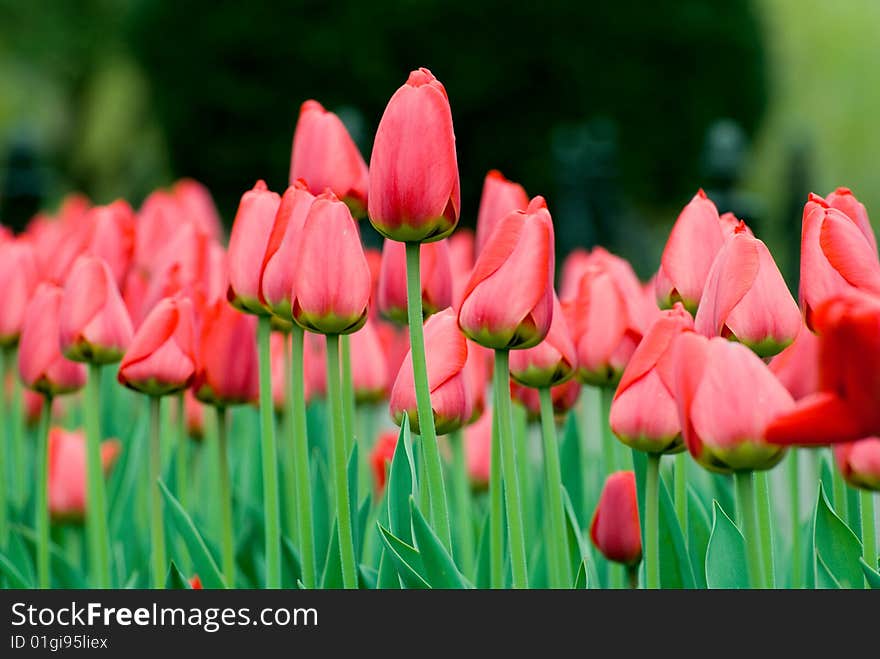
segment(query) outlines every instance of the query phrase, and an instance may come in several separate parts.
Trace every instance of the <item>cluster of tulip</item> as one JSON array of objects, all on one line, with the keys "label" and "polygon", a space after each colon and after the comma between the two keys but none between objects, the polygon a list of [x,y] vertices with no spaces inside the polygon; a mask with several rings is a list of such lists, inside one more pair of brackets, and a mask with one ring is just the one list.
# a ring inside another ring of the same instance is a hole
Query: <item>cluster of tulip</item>
[{"label": "cluster of tulip", "polygon": [[[657,275],[644,285],[626,261],[600,248],[567,255],[556,295],[554,231],[547,203],[493,170],[485,179],[475,233],[456,229],[461,209],[452,111],[444,87],[427,69],[420,69],[392,96],[377,129],[369,168],[339,118],[314,101],[303,103],[294,135],[288,188],[280,195],[259,180],[241,199],[226,249],[215,205],[203,185],[187,180],[151,194],[136,213],[124,200],[96,207],[80,196],[68,197],[55,217],[37,216],[22,235],[0,234],[0,339],[4,363],[0,410],[0,581],[16,586],[291,587],[605,587],[643,584],[647,587],[878,585],[874,495],[880,482],[880,388],[880,262],[866,211],[848,189],[809,199],[804,210],[799,309],[764,243],[740,219],[719,211],[701,190],[684,208],[670,233]],[[793,447],[832,445],[840,470],[832,470],[822,449],[806,464],[789,451],[789,529],[781,533],[767,472]],[[804,474],[832,489],[833,509],[822,487],[806,532],[801,511]],[[381,253],[363,248],[357,221],[364,216],[386,240]],[[102,376],[102,366],[119,362],[116,378],[131,394]],[[58,397],[85,389],[75,405],[58,406]],[[401,430],[379,432],[387,411]],[[661,472],[661,455],[676,454],[670,470]],[[52,422],[84,426],[83,432],[53,427]],[[86,552],[77,542],[85,521]],[[112,426],[124,440],[105,440]]]}]

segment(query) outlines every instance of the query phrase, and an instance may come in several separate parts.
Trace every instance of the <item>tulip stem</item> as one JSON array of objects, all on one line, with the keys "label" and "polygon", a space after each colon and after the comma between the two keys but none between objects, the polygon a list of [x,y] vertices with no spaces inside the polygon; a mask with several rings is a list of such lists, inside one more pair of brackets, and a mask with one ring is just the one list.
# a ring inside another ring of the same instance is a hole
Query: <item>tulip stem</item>
[{"label": "tulip stem", "polygon": [[493,385],[497,394],[496,402],[498,410],[496,419],[499,426],[499,441],[501,450],[502,472],[507,512],[508,530],[511,558],[512,584],[514,588],[528,588],[528,573],[522,509],[517,468],[516,451],[512,429],[512,414],[510,397],[509,368],[509,352],[505,350],[495,350],[494,381]]},{"label": "tulip stem", "polygon": [[271,360],[270,345],[271,323],[269,316],[259,316],[257,339],[258,344],[259,378],[260,388],[259,397],[261,424],[261,440],[263,492],[265,527],[266,588],[277,589],[281,587],[281,555],[280,512],[277,463],[278,455],[274,429],[274,411],[271,382]]},{"label": "tulip stem", "polygon": [[186,509],[188,500],[188,475],[187,446],[186,415],[186,410],[184,396],[184,391],[177,396],[178,410],[178,420],[176,450],[177,450],[176,463],[176,491],[178,500],[183,508]]},{"label": "tulip stem", "polygon": [[150,462],[149,466],[150,482],[151,540],[151,555],[153,559],[153,587],[158,590],[164,587],[166,556],[164,525],[161,504],[161,494],[158,483],[161,476],[161,398],[153,395],[150,399]]},{"label": "tulip stem", "polygon": [[861,520],[861,525],[863,544],[863,557],[865,561],[872,569],[876,570],[878,564],[877,537],[875,517],[875,496],[873,492],[863,489],[859,491],[860,498]]},{"label": "tulip stem", "polygon": [[661,454],[649,453],[647,457],[647,463],[645,487],[645,517],[644,521],[646,573],[645,584],[647,589],[657,589],[661,588],[660,575],[659,534],[659,478]]},{"label": "tulip stem", "polygon": [[[405,247],[407,268],[407,308],[415,391],[416,395],[418,422],[425,455],[427,482],[431,505],[431,515],[433,526],[441,541],[447,549],[451,549],[451,533],[442,466],[436,434],[429,388],[424,344],[420,268],[420,244],[407,242]],[[508,414],[508,427],[512,424]],[[510,433],[507,438],[512,441]]]},{"label": "tulip stem", "polygon": [[791,513],[791,523],[790,536],[792,545],[790,560],[792,567],[792,573],[791,588],[802,588],[802,581],[803,559],[801,554],[800,535],[801,516],[800,509],[799,452],[795,449],[791,449],[788,462],[789,493]]},{"label": "tulip stem", "polygon": [[639,563],[634,563],[636,564],[626,566],[628,581],[629,588],[636,591],[639,587]]},{"label": "tulip stem", "polygon": [[25,457],[24,429],[25,417],[23,409],[23,387],[17,374],[13,373],[17,359],[17,352],[14,348],[7,352],[7,367],[12,375],[12,415],[11,456],[13,468],[13,478],[10,482],[10,490],[13,494],[13,504],[19,506],[23,505],[26,495],[27,488],[26,484],[27,472]]},{"label": "tulip stem", "polygon": [[453,486],[458,532],[458,550],[456,554],[457,561],[466,576],[473,577],[475,552],[474,547],[474,535],[473,531],[470,488],[465,449],[465,440],[463,430],[457,429],[450,436],[450,441],[453,453]]},{"label": "tulip stem", "polygon": [[674,503],[680,526],[685,539],[687,542],[688,534],[688,512],[687,489],[687,477],[688,455],[687,451],[681,451],[674,456]]},{"label": "tulip stem", "polygon": [[499,432],[497,392],[493,388],[493,395],[494,403],[492,411],[493,415],[491,437],[490,473],[489,486],[490,510],[490,559],[491,587],[497,589],[503,588],[505,580],[504,547],[504,524],[505,520],[500,441]]},{"label": "tulip stem", "polygon": [[38,587],[42,589],[50,588],[50,532],[48,502],[48,439],[51,416],[52,400],[52,395],[44,395],[38,434],[37,457],[37,472],[36,477],[37,487],[35,507],[35,527],[37,534],[37,563]]},{"label": "tulip stem", "polygon": [[111,587],[111,579],[109,549],[109,534],[107,524],[106,496],[101,456],[100,399],[101,365],[90,363],[86,385],[83,412],[86,435],[86,523],[89,546],[89,569],[91,570],[93,587],[105,589]]},{"label": "tulip stem", "polygon": [[347,455],[351,452],[355,439],[355,397],[353,383],[350,344],[350,339],[349,335],[342,335],[340,339],[341,352],[343,405],[343,430]]},{"label": "tulip stem", "polygon": [[294,376],[291,358],[291,342],[286,334],[283,344],[284,368],[285,381],[284,385],[285,407],[283,416],[285,437],[279,443],[281,455],[282,479],[285,489],[283,510],[286,514],[286,522],[282,527],[282,534],[286,534],[293,542],[295,546],[299,547],[298,512],[297,491],[295,469],[295,435],[293,413],[293,401],[292,380]]},{"label": "tulip stem", "polygon": [[292,450],[294,455],[297,517],[302,566],[302,577],[304,586],[309,589],[316,588],[316,573],[309,456],[306,409],[304,387],[304,329],[295,325],[292,331],[292,342],[290,370],[292,375],[288,392],[288,406],[293,418]]},{"label": "tulip stem", "polygon": [[764,588],[775,588],[774,544],[773,539],[771,502],[767,472],[762,471],[754,473],[757,502],[758,520],[763,562]]},{"label": "tulip stem", "polygon": [[553,407],[550,387],[541,387],[539,391],[542,438],[544,456],[546,497],[549,510],[551,534],[547,555],[551,587],[558,588],[569,588],[572,584],[571,566],[567,554],[568,553],[564,506],[562,496],[562,478]]},{"label": "tulip stem", "polygon": [[225,581],[228,588],[235,588],[235,558],[232,503],[232,495],[229,466],[228,449],[228,419],[225,407],[219,406],[215,407],[218,433],[220,500],[222,527],[222,562]]},{"label": "tulip stem", "polygon": [[749,583],[752,588],[762,588],[765,582],[763,561],[760,548],[760,535],[757,518],[755,490],[752,471],[741,471],[734,474],[735,485],[739,515],[740,528],[744,537],[747,556]]}]

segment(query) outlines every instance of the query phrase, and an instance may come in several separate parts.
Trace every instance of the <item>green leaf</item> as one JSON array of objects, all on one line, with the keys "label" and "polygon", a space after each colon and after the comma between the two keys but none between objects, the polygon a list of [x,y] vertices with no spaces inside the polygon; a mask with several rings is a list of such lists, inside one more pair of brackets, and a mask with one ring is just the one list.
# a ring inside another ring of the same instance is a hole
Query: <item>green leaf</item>
[{"label": "green leaf", "polygon": [[860,556],[859,562],[870,589],[880,589],[880,572],[874,569]]},{"label": "green leaf", "polygon": [[[332,482],[326,464],[323,451],[316,449],[312,451],[311,460],[312,469],[311,482],[314,486],[312,500],[315,543],[315,555],[316,565],[320,566],[326,563],[326,556],[329,549],[333,534],[333,523],[335,519],[335,511],[332,498],[329,489]],[[310,441],[314,436],[310,434]],[[314,406],[310,405],[309,410]]]},{"label": "green leaf", "polygon": [[401,589],[400,581],[392,559],[388,557],[388,551],[383,547],[379,563],[378,573],[376,589]]},{"label": "green leaf", "polygon": [[[53,584],[54,588],[75,589],[88,588],[88,580],[79,567],[73,565],[57,544],[50,542],[50,566]],[[26,541],[31,553],[36,551],[37,536],[32,528],[21,526],[14,526],[13,528],[20,538],[19,543],[21,543],[18,551],[28,552],[22,541]]]},{"label": "green leaf", "polygon": [[361,589],[366,589],[371,590],[376,589],[378,578],[378,571],[364,564],[358,564],[358,587]]},{"label": "green leaf", "polygon": [[841,586],[821,557],[822,556],[816,555],[816,573],[815,577],[816,581],[816,589],[841,589]]},{"label": "green leaf", "polygon": [[167,488],[164,482],[160,479],[158,483],[174,526],[182,537],[188,549],[196,571],[206,589],[227,588],[218,566],[190,517]]},{"label": "green leaf", "polygon": [[713,516],[711,533],[706,553],[705,568],[707,587],[714,589],[749,589],[745,541],[739,530],[716,499],[713,503]]},{"label": "green leaf", "polygon": [[560,450],[561,472],[562,482],[571,497],[576,518],[580,521],[586,520],[589,512],[582,510],[584,498],[584,477],[581,467],[581,445],[576,415],[569,414],[565,424]]},{"label": "green leaf", "polygon": [[342,589],[344,585],[342,574],[341,557],[338,536],[338,531],[336,521],[334,520],[331,533],[331,539],[327,554],[322,577],[322,589]]},{"label": "green leaf", "polygon": [[282,588],[296,588],[298,582],[301,582],[302,574],[301,560],[297,550],[293,543],[287,536],[282,536]]},{"label": "green leaf", "polygon": [[33,588],[34,584],[26,579],[12,562],[9,557],[0,552],[0,574],[2,574],[9,580],[8,587],[19,589],[26,589]]},{"label": "green leaf", "polygon": [[477,554],[476,574],[475,577],[476,587],[480,589],[487,589],[491,587],[491,582],[490,563],[491,559],[490,550],[490,528],[489,513],[487,512],[484,516],[479,536]]},{"label": "green leaf", "polygon": [[566,515],[566,533],[568,541],[570,559],[572,566],[572,572],[576,572],[580,565],[588,554],[587,548],[585,547],[572,502],[564,486],[563,487],[563,502]]},{"label": "green leaf", "polygon": [[429,525],[415,503],[415,499],[411,496],[409,502],[412,518],[412,525],[416,543],[423,567],[422,575],[426,582],[434,589],[456,589],[471,588],[471,585],[458,569],[450,555]]},{"label": "green leaf", "polygon": [[857,537],[832,509],[826,495],[824,488],[820,482],[814,518],[815,553],[817,558],[816,578],[818,588],[821,574],[819,564],[822,563],[837,584],[844,588],[863,588],[863,573],[859,563],[861,552],[861,543]]},{"label": "green leaf", "polygon": [[166,577],[165,588],[170,590],[187,589],[192,589],[191,585],[184,575],[180,571],[174,561],[171,560],[168,573]]},{"label": "green leaf", "polygon": [[574,589],[585,589],[589,588],[588,581],[588,577],[587,558],[585,557],[582,561],[577,573],[574,584]]},{"label": "green leaf", "polygon": [[366,535],[368,522],[372,508],[372,496],[368,493],[361,503],[357,516],[353,518],[355,520],[354,533],[357,539],[356,548],[356,556],[360,559],[363,557],[367,541]]},{"label": "green leaf", "polygon": [[24,540],[26,533],[30,533],[31,540],[30,545],[34,545],[33,537],[34,539],[33,531],[22,526],[12,528],[18,532],[10,533],[8,537],[8,545],[6,549],[7,555],[11,563],[21,575],[27,583],[36,585],[36,574],[31,552],[29,552]]},{"label": "green leaf", "polygon": [[405,542],[412,543],[411,522],[409,507],[409,497],[417,493],[414,467],[410,460],[411,449],[409,445],[411,440],[408,421],[405,412],[389,471],[386,496],[388,507],[390,531]]},{"label": "green leaf", "polygon": [[692,567],[697,588],[707,588],[705,567],[706,563],[706,555],[711,532],[711,524],[708,514],[702,501],[694,488],[688,485],[688,552],[691,558]]},{"label": "green leaf", "polygon": [[381,525],[377,523],[378,528],[386,547],[385,557],[391,559],[394,563],[401,581],[406,588],[418,588],[423,589],[431,587],[421,575],[423,569],[419,552],[414,548],[395,536]]},{"label": "green leaf", "polygon": [[360,556],[360,552],[361,540],[358,525],[358,475],[359,471],[358,458],[358,447],[356,442],[352,444],[352,449],[348,457],[347,468],[347,472],[349,496],[349,518],[352,528],[352,538],[355,557]]}]

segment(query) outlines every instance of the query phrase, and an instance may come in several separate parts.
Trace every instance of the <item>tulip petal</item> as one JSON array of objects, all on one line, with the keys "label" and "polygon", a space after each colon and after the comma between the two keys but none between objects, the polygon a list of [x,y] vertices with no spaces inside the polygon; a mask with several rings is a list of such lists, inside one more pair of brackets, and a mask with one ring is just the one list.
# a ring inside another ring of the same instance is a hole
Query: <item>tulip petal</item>
[{"label": "tulip petal", "polygon": [[764,435],[765,442],[781,445],[820,446],[854,440],[866,436],[863,428],[859,425],[851,408],[837,395],[827,392],[821,392],[806,397],[800,401],[794,409],[777,416],[767,425]]},{"label": "tulip petal", "polygon": [[755,241],[744,234],[734,234],[720,249],[709,271],[694,323],[695,331],[708,337],[721,335],[729,315],[753,286],[759,270],[759,255]]},{"label": "tulip petal", "polygon": [[856,225],[843,213],[834,209],[828,209],[820,231],[820,245],[822,250],[832,267],[851,285],[859,289],[880,294],[880,269],[876,249],[869,243]]}]

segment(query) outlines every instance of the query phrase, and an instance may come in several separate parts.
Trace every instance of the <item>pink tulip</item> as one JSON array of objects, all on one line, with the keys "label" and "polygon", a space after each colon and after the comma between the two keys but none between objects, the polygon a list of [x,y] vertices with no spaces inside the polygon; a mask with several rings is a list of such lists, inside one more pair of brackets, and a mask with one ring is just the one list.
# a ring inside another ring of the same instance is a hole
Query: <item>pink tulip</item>
[{"label": "pink tulip", "polygon": [[853,486],[867,490],[880,491],[880,437],[871,437],[848,443],[834,445],[834,454],[839,468],[847,483]]},{"label": "pink tulip", "polygon": [[[554,416],[560,422],[576,404],[581,391],[581,385],[577,380],[571,379],[563,383],[555,386],[550,390]],[[539,391],[533,388],[520,385],[511,380],[510,393],[513,400],[525,407],[529,421],[540,421],[540,404]]]},{"label": "pink tulip", "polygon": [[389,469],[395,452],[398,439],[398,431],[385,431],[379,436],[371,450],[369,458],[374,478],[375,488],[377,492],[381,492],[385,486]]},{"label": "pink tulip", "polygon": [[796,401],[816,392],[819,390],[819,338],[803,325],[793,343],[786,348],[772,359],[769,364],[770,369],[791,394]]},{"label": "pink tulip", "polygon": [[155,259],[172,236],[182,225],[180,214],[180,206],[172,195],[164,190],[156,190],[146,198],[137,213],[134,249],[134,266],[148,275],[152,272]]},{"label": "pink tulip", "polygon": [[609,560],[631,566],[640,563],[642,555],[641,532],[635,476],[633,471],[618,471],[608,476],[603,487],[590,527],[590,537],[597,549]]},{"label": "pink tulip", "polygon": [[350,341],[352,380],[356,402],[360,404],[367,404],[376,403],[384,399],[388,396],[390,385],[386,358],[382,351],[382,345],[374,325],[375,321],[368,320],[362,329],[352,335]]},{"label": "pink tulip", "polygon": [[478,212],[475,245],[475,255],[481,253],[498,223],[513,211],[525,211],[529,204],[529,198],[522,186],[514,182],[507,180],[498,170],[491,170],[485,178]]},{"label": "pink tulip", "polygon": [[465,376],[468,382],[468,388],[473,400],[473,411],[470,423],[475,422],[484,412],[486,405],[486,395],[488,385],[492,377],[493,365],[493,355],[492,351],[470,340],[467,340],[468,353],[464,371]]},{"label": "pink tulip", "polygon": [[289,364],[287,357],[291,348],[289,334],[281,331],[273,331],[270,336],[270,350],[271,382],[273,406],[277,414],[283,412],[287,406],[287,385]]},{"label": "pink tulip", "polygon": [[471,484],[477,489],[486,489],[489,483],[491,468],[492,418],[491,409],[487,409],[480,419],[466,428],[464,432],[465,450],[465,456],[468,474]]},{"label": "pink tulip", "polygon": [[[50,430],[48,438],[48,505],[51,518],[57,521],[81,521],[85,518],[86,508],[86,440],[84,432],[80,431],[69,432],[57,427]],[[113,466],[121,451],[121,443],[114,438],[101,442],[100,453],[102,468],[105,476]]]},{"label": "pink tulip", "polygon": [[[448,242],[443,240],[432,243],[425,243],[420,246],[420,264],[421,290],[423,319],[452,304],[452,280]],[[386,239],[383,248],[377,300],[379,311],[387,318],[402,325],[407,323],[407,284],[405,244]]]},{"label": "pink tulip", "polygon": [[461,300],[474,266],[475,252],[475,242],[474,234],[470,229],[460,228],[448,238],[450,267],[452,279],[452,306],[457,309],[460,307]]},{"label": "pink tulip", "polygon": [[219,407],[256,402],[259,394],[258,366],[256,348],[256,318],[237,311],[224,300],[219,300],[203,311],[198,347],[198,362],[192,387],[197,399]]},{"label": "pink tulip", "polygon": [[190,439],[201,441],[204,437],[204,426],[205,406],[195,396],[192,389],[187,389],[184,394],[184,405],[185,423],[187,435]]},{"label": "pink tulip", "polygon": [[0,349],[14,345],[18,342],[25,316],[26,309],[38,282],[37,263],[33,248],[25,238],[19,238],[0,244],[0,309]]},{"label": "pink tulip", "polygon": [[133,262],[135,242],[136,222],[134,211],[126,201],[118,200],[106,206],[97,206],[91,209],[85,219],[92,227],[91,239],[86,249],[87,253],[103,259],[111,270],[115,284],[121,287]]},{"label": "pink tulip", "polygon": [[563,314],[559,301],[554,293],[552,320],[548,334],[540,344],[528,349],[515,351],[510,355],[509,364],[511,377],[519,384],[532,388],[551,387],[562,383],[572,378],[577,367],[576,350],[567,321]]},{"label": "pink tulip", "polygon": [[194,225],[213,240],[219,241],[223,234],[222,223],[210,192],[204,185],[192,179],[184,178],[177,181],[172,187],[172,194],[179,206],[185,221]]}]

